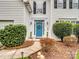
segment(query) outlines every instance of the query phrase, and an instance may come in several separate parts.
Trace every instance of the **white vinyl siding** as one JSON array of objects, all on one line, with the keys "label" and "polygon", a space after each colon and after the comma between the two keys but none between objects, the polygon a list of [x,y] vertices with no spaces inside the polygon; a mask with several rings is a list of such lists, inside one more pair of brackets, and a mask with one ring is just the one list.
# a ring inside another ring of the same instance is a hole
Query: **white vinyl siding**
[{"label": "white vinyl siding", "polygon": [[19,23],[23,22],[24,18],[24,5],[22,1],[23,0],[0,0],[0,19],[14,20],[16,21],[14,22],[21,22]]}]

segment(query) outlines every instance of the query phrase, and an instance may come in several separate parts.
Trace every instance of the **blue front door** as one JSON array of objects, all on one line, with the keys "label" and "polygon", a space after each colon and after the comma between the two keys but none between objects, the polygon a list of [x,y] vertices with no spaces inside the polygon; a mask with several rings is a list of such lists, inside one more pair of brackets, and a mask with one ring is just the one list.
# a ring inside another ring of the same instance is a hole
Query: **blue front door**
[{"label": "blue front door", "polygon": [[44,30],[44,21],[42,20],[37,20],[35,21],[36,25],[35,26],[36,28],[35,33],[36,31],[36,36],[37,38],[42,37]]}]

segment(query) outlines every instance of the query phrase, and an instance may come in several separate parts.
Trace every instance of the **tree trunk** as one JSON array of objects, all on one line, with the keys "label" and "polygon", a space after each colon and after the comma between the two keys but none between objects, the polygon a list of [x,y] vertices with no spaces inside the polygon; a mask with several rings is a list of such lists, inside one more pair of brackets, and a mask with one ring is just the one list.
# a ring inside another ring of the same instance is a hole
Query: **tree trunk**
[{"label": "tree trunk", "polygon": [[78,44],[79,42],[79,35],[78,37]]},{"label": "tree trunk", "polygon": [[63,37],[61,37],[61,41],[63,42]]}]

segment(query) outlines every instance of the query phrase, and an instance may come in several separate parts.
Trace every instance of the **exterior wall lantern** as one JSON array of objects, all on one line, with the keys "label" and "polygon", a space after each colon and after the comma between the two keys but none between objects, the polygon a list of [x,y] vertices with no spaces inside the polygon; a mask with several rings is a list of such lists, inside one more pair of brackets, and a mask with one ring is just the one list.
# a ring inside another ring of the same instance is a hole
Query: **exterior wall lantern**
[{"label": "exterior wall lantern", "polygon": [[32,32],[30,32],[30,39],[32,39]]},{"label": "exterior wall lantern", "polygon": [[30,6],[29,0],[23,0],[24,3],[29,13],[33,12],[32,11],[31,4]]}]

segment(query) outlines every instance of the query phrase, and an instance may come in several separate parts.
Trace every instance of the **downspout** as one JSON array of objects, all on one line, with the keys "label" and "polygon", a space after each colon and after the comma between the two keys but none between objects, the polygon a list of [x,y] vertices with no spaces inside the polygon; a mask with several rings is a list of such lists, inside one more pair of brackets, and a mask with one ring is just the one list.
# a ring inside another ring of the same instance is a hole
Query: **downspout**
[{"label": "downspout", "polygon": [[52,29],[51,25],[52,15],[52,0],[50,0],[50,7],[51,5],[50,10],[50,19],[49,23],[50,27],[48,28],[50,28],[49,30],[49,34],[50,38],[52,35],[52,31],[51,33]]}]

